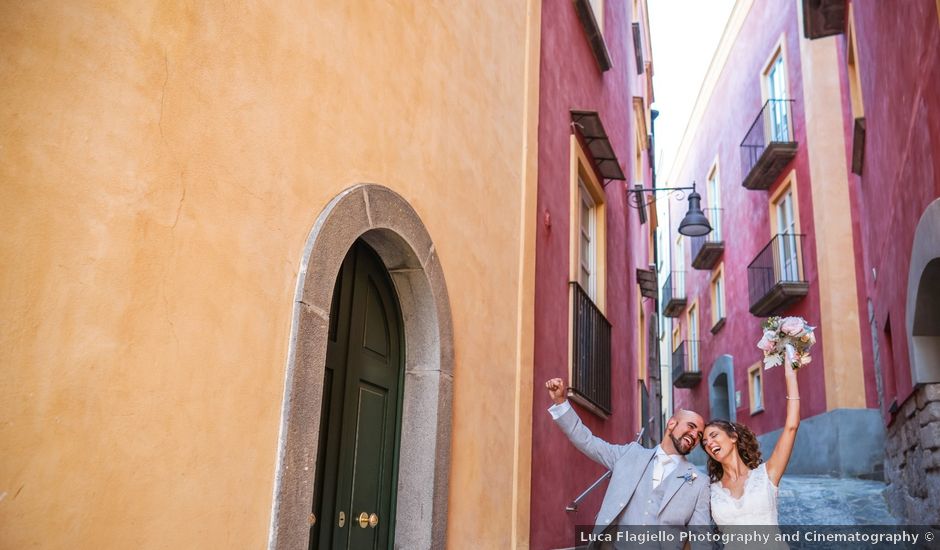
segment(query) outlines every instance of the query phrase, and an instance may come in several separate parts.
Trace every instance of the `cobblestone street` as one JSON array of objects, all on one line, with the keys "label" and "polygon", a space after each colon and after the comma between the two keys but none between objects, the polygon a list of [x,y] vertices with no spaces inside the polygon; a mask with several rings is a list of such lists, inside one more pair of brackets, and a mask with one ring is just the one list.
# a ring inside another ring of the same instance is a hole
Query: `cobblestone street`
[{"label": "cobblestone street", "polygon": [[781,482],[779,497],[779,524],[850,525],[883,525],[896,524],[898,520],[889,513],[882,493],[886,486],[884,482],[855,479],[841,479],[824,476],[794,475],[785,475]]}]

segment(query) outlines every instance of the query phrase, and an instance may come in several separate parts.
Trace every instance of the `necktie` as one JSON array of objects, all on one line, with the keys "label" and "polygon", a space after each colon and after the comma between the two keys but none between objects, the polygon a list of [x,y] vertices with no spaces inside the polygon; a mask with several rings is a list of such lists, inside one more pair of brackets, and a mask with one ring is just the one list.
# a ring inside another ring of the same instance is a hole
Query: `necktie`
[{"label": "necktie", "polygon": [[653,481],[653,488],[656,489],[663,480],[667,464],[669,464],[673,462],[672,458],[668,455],[664,454],[657,455],[658,463],[656,468],[654,468]]}]

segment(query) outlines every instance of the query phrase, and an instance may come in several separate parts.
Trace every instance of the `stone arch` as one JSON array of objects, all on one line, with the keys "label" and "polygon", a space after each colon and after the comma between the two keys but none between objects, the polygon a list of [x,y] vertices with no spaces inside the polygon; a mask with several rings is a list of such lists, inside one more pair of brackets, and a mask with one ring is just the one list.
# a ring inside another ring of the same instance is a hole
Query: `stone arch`
[{"label": "stone arch", "polygon": [[908,338],[908,347],[913,385],[940,382],[940,199],[936,199],[927,206],[918,223],[914,239],[908,276],[906,308],[906,326]]},{"label": "stone arch", "polygon": [[732,422],[736,422],[736,407],[733,362],[732,356],[726,354],[718,357],[712,367],[708,377],[709,400],[710,414],[711,418],[722,418]]},{"label": "stone arch", "polygon": [[296,286],[279,439],[268,549],[307,548],[319,436],[320,414],[329,320],[333,290],[342,260],[357,238],[362,238],[377,252],[390,273],[401,307],[405,337],[403,404],[395,533],[396,548],[442,548],[445,542],[450,461],[451,411],[454,353],[450,304],[443,274],[431,237],[412,206],[397,193],[380,185],[364,184],[350,187],[331,200],[318,217],[307,239]]}]

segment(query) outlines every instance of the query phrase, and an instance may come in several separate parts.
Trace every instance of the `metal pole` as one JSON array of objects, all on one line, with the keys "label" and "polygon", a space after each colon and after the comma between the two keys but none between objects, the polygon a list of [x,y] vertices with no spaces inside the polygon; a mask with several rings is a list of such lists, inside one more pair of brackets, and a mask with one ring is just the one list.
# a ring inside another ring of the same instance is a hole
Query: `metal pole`
[{"label": "metal pole", "polygon": [[[570,512],[577,511],[580,502],[598,486],[612,475],[612,471],[609,470],[599,478],[589,487],[565,507],[565,511]],[[645,425],[638,433],[634,442],[639,442],[645,432],[646,428]]]}]

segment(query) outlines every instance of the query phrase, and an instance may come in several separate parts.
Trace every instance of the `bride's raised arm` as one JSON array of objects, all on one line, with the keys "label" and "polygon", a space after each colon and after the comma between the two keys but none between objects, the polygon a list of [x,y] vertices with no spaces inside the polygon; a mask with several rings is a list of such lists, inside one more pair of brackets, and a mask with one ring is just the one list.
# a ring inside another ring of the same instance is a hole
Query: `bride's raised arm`
[{"label": "bride's raised arm", "polygon": [[787,411],[785,423],[780,436],[769,459],[766,464],[766,470],[769,477],[775,486],[778,485],[787,466],[790,458],[800,422],[800,411],[799,392],[796,371],[789,365],[782,365],[785,372],[787,396]]}]

